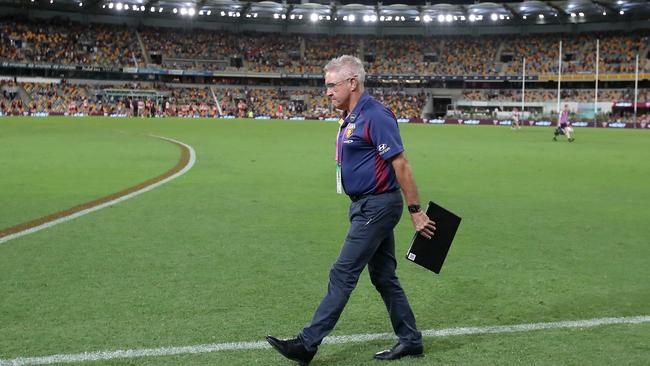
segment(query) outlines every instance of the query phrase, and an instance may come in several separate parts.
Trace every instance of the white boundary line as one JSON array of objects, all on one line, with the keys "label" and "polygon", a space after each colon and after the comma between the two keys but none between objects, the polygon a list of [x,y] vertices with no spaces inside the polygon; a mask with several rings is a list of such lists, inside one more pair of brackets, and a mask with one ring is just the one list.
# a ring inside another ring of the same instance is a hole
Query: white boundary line
[{"label": "white boundary line", "polygon": [[[269,344],[264,341],[251,342],[218,343],[189,346],[107,351],[89,352],[74,354],[61,354],[39,357],[22,357],[11,359],[0,359],[0,366],[44,365],[58,363],[73,363],[93,361],[131,358],[206,353],[231,350],[253,350],[270,348]],[[424,337],[443,337],[465,335],[511,333],[553,329],[580,328],[588,328],[606,325],[625,324],[637,324],[650,322],[650,316],[636,316],[632,317],[619,317],[566,321],[496,326],[448,328],[436,330],[432,329],[421,332]],[[366,342],[376,340],[394,340],[395,336],[391,333],[379,333],[375,334],[362,334],[326,337],[323,343],[330,344],[338,344],[358,342]]]},{"label": "white boundary line", "polygon": [[83,210],[31,228],[5,236],[0,239],[0,244],[2,244],[16,238],[31,234],[74,219],[104,208],[116,204],[134,197],[138,195],[152,190],[184,174],[192,168],[196,160],[196,153],[192,147],[182,142],[170,138],[153,135],[149,136],[165,140],[182,145],[188,149],[190,153],[189,163],[180,171],[160,181],[128,194],[107,202]]}]

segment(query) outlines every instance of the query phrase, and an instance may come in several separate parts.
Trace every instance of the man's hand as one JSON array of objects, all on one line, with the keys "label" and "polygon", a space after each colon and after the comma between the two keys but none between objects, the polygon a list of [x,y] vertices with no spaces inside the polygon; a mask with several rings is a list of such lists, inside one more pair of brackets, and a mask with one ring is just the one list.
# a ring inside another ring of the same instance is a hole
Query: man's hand
[{"label": "man's hand", "polygon": [[411,214],[410,215],[416,231],[426,238],[431,239],[434,235],[436,229],[435,222],[430,219],[424,212],[420,211],[419,212]]}]

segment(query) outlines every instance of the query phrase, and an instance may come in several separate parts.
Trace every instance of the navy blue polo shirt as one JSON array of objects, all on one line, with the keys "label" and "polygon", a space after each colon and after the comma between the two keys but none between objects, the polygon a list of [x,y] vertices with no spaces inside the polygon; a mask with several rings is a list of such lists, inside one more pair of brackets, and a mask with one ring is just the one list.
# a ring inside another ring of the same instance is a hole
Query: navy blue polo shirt
[{"label": "navy blue polo shirt", "polygon": [[338,162],[341,166],[341,172],[343,188],[346,194],[353,195],[376,194],[395,190],[400,188],[393,168],[388,160],[404,151],[397,122],[393,113],[382,104],[364,92],[353,110],[344,121],[339,130],[337,144],[338,148],[337,157]]}]

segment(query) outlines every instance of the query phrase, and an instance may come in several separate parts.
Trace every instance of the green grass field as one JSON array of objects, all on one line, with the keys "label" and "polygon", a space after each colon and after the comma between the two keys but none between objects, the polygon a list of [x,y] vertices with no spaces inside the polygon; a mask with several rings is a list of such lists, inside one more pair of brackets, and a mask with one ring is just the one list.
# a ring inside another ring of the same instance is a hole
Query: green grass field
[{"label": "green grass field", "polygon": [[[328,273],[346,233],[348,199],[335,193],[333,150],[337,123],[250,120],[62,118],[0,118],[0,230],[116,192],[167,171],[179,161],[179,147],[146,135],[155,134],[180,140],[196,149],[197,162],[188,173],[148,193],[60,225],[0,244],[0,360],[99,351],[185,346],[214,343],[261,341],[265,335],[294,336],[308,321],[326,290]],[[464,219],[441,275],[435,275],[403,259],[413,228],[405,213],[396,231],[399,276],[422,329],[501,325],[627,316],[650,315],[650,132],[635,130],[577,129],[576,143],[551,142],[552,128],[525,128],[517,132],[504,127],[401,125],[402,135],[423,200],[434,200],[458,213]],[[426,358],[394,362],[398,365],[648,365],[650,361],[650,323],[525,332],[425,338]],[[272,350],[261,349],[84,362],[95,365],[291,365]],[[392,332],[383,303],[364,273],[333,335]],[[322,346],[312,365],[375,365],[372,354],[393,344],[390,340]]]}]

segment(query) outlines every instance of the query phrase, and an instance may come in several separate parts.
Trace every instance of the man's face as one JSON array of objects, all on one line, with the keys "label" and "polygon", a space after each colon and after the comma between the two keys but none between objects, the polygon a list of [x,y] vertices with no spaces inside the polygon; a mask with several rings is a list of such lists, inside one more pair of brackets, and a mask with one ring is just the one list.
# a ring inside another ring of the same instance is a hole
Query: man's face
[{"label": "man's face", "polygon": [[347,78],[338,72],[334,71],[330,71],[325,74],[326,95],[330,98],[332,105],[335,109],[344,110],[348,108],[351,89],[351,85],[350,78]]}]

